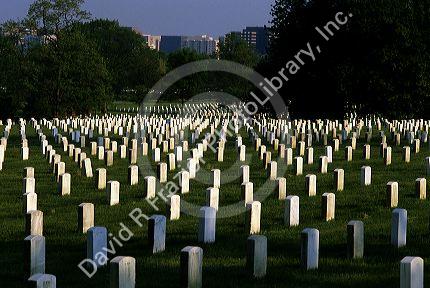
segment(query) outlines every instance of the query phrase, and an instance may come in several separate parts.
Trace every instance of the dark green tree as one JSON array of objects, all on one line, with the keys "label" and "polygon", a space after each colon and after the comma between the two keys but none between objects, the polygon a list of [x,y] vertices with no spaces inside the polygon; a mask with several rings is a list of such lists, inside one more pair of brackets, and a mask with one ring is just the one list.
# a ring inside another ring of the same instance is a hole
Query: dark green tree
[{"label": "dark green tree", "polygon": [[110,83],[110,77],[103,58],[98,52],[94,44],[81,34],[76,32],[66,34],[60,39],[54,43],[46,45],[41,45],[30,50],[28,57],[35,70],[36,77],[29,102],[35,113],[39,115],[59,116],[92,113],[99,111],[106,111],[106,106],[109,102],[111,98]]},{"label": "dark green tree", "polygon": [[0,104],[0,118],[12,118],[22,116],[26,105],[26,89],[27,83],[24,77],[24,67],[26,67],[23,56],[15,44],[14,39],[6,37],[0,36]]},{"label": "dark green tree", "polygon": [[132,100],[136,100],[151,87],[166,73],[166,66],[165,61],[158,52],[151,50],[146,44],[143,37],[131,29],[126,27],[121,27],[117,21],[103,20],[99,19],[83,24],[75,25],[74,30],[80,31],[87,37],[96,43],[97,48],[100,53],[106,60],[108,69],[112,77],[112,81],[114,93]]},{"label": "dark green tree", "polygon": [[253,48],[249,46],[247,42],[246,42],[235,34],[230,34],[225,37],[224,41],[219,42],[219,49],[217,53],[218,58],[225,60],[233,61],[246,66],[253,68],[258,64],[260,58]]},{"label": "dark green tree", "polygon": [[27,25],[36,30],[37,30],[39,35],[49,36],[53,35],[56,38],[60,37],[60,32],[66,30],[76,23],[79,23],[90,19],[90,13],[82,9],[82,6],[85,2],[85,0],[36,0],[29,6],[27,17]]},{"label": "dark green tree", "polygon": [[[208,81],[208,73],[204,72],[191,75],[182,79],[176,83],[165,92],[162,99],[169,100],[178,100],[180,99],[182,103],[187,99],[192,97],[198,94],[209,91],[211,88],[211,81]],[[184,65],[198,61],[205,60],[211,58],[207,55],[197,53],[196,51],[189,48],[184,48],[170,53],[167,57],[167,64],[169,71],[171,71]]]},{"label": "dark green tree", "polygon": [[[342,117],[344,113],[353,110],[359,113],[379,113],[392,117],[422,117],[430,104],[429,74],[430,14],[430,1],[386,0],[373,1],[369,0],[276,0],[272,10],[271,46],[269,63],[264,69],[268,77],[274,74],[301,49],[309,42],[315,46],[320,45],[322,51],[315,63],[308,64],[297,73],[281,91],[283,97],[292,101],[292,110],[297,116],[312,117]],[[351,13],[353,17],[326,42],[315,30],[316,25],[321,28],[334,18],[337,12]]]}]

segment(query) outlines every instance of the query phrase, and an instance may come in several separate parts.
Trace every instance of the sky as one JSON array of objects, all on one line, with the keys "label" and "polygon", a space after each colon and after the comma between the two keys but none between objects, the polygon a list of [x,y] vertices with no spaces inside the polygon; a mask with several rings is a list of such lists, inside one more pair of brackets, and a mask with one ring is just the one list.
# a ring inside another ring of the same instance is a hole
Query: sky
[{"label": "sky", "polygon": [[[142,32],[154,35],[208,35],[217,37],[232,31],[240,31],[247,26],[260,26],[267,25],[271,18],[270,9],[275,0],[87,0],[84,8],[92,13],[94,18],[106,18],[118,20],[124,26],[136,27]],[[34,0],[0,0],[0,22],[25,17],[28,7]]]}]

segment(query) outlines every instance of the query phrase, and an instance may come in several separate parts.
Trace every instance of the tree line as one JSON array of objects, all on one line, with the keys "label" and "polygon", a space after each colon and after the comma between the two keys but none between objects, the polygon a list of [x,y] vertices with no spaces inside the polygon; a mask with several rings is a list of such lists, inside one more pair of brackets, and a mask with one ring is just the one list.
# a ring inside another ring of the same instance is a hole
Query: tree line
[{"label": "tree line", "polygon": [[[92,19],[90,13],[82,9],[85,0],[37,0],[29,6],[27,17],[20,21],[7,21],[1,25],[0,46],[0,117],[51,117],[106,112],[108,104],[116,100],[133,101],[139,103],[155,83],[171,70],[189,62],[211,58],[232,60],[254,67],[258,61],[258,55],[240,39],[230,39],[221,45],[219,52],[215,55],[202,55],[190,49],[184,49],[166,55],[148,47],[143,37],[130,28],[121,26],[119,22],[103,19]],[[199,73],[178,82],[162,96],[167,100],[185,99],[199,93],[219,89],[229,84],[216,81],[217,87],[207,85],[209,77],[206,73]],[[242,81],[242,87],[248,88],[248,84]]]},{"label": "tree line", "polygon": [[[0,117],[44,117],[106,112],[108,104],[116,100],[134,101],[139,103],[154,84],[170,71],[186,63],[209,58],[230,60],[254,68],[264,76],[270,79],[307,43],[318,44],[321,50],[316,61],[305,65],[278,91],[287,103],[291,103],[290,111],[295,117],[318,118],[340,118],[348,112],[354,112],[361,115],[376,114],[392,118],[411,117],[425,118],[430,105],[430,0],[415,1],[397,0],[275,0],[271,13],[269,54],[265,57],[258,56],[245,42],[233,35],[222,42],[216,55],[202,55],[190,50],[180,50],[168,55],[150,49],[139,34],[115,21],[100,19],[92,19],[90,14],[82,9],[85,0],[36,0],[29,7],[27,17],[21,21],[8,21],[1,25],[0,44]],[[180,80],[162,96],[168,101],[185,100],[197,94],[216,91],[229,93],[245,99],[253,87],[244,79],[223,73],[202,72]],[[348,22],[338,30],[331,26],[334,33],[327,42],[322,40],[315,27],[324,27],[339,11],[351,16]],[[30,31],[40,37],[41,41],[24,41],[23,36]]]},{"label": "tree line", "polygon": [[[270,59],[263,68],[268,75],[274,75],[274,69],[292,57],[308,41],[320,44],[321,53],[315,62],[304,67],[280,92],[284,98],[291,101],[291,111],[299,117],[327,117],[338,118],[349,112],[355,112],[361,115],[370,113],[394,118],[409,117],[428,118],[427,112],[430,107],[430,0],[417,1],[401,0],[276,0],[272,10]],[[314,27],[323,27],[339,12],[352,15],[347,24],[338,31],[333,29],[334,36],[328,41],[322,41]]]}]

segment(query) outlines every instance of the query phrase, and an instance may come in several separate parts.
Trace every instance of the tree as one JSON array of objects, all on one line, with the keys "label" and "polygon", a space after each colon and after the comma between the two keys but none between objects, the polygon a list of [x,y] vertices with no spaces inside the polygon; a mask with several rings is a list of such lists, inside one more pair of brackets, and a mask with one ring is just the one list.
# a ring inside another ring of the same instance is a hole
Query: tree
[{"label": "tree", "polygon": [[0,118],[12,118],[23,115],[23,111],[25,107],[25,92],[26,82],[23,78],[23,69],[22,71],[23,63],[23,59],[22,55],[16,46],[13,39],[5,37],[0,35],[0,104]]},{"label": "tree", "polygon": [[106,106],[110,99],[110,77],[103,58],[98,52],[94,44],[81,34],[76,32],[71,32],[66,34],[54,44],[41,45],[30,50],[29,55],[30,61],[37,69],[35,73],[36,77],[34,88],[31,92],[30,103],[36,114],[46,116],[60,116],[93,113],[99,111],[106,111]]},{"label": "tree", "polygon": [[[164,93],[163,98],[169,100],[181,99],[182,103],[188,98],[192,97],[200,93],[205,92],[211,90],[210,81],[208,81],[208,72],[202,72],[200,73],[194,74],[184,78],[175,83]],[[169,71],[171,71],[184,65],[198,61],[205,60],[211,58],[207,55],[201,54],[192,49],[188,48],[184,48],[168,54],[167,59],[167,64]]]},{"label": "tree", "polygon": [[[261,58],[251,46],[245,41],[235,34],[230,34],[225,37],[224,41],[219,42],[218,59],[232,61],[251,68],[256,68]],[[218,90],[232,95],[240,99],[244,99],[248,98],[250,92],[253,87],[251,83],[239,76],[225,73],[216,73],[217,81],[220,85]]]},{"label": "tree", "polygon": [[[272,19],[270,58],[265,72],[268,76],[273,75],[307,43],[319,44],[322,51],[314,63],[308,64],[295,75],[281,91],[283,97],[292,101],[292,111],[299,117],[326,117],[341,118],[345,112],[353,110],[361,114],[378,113],[391,117],[422,117],[430,103],[428,96],[430,92],[430,73],[428,64],[430,55],[430,1],[386,0],[375,1],[369,0],[356,1],[352,0],[276,0],[272,10]],[[354,16],[327,41],[322,40],[314,26],[324,27],[340,11]]]},{"label": "tree", "polygon": [[30,28],[36,29],[40,35],[48,36],[53,35],[57,38],[59,37],[62,30],[66,30],[76,23],[85,21],[90,19],[90,13],[81,9],[82,6],[85,2],[85,0],[35,0],[35,2],[30,5],[27,16],[28,23],[33,27]]},{"label": "tree", "polygon": [[121,27],[117,21],[103,20],[100,19],[74,26],[73,30],[79,31],[96,43],[97,48],[100,53],[106,60],[108,69],[112,77],[112,81],[114,93],[121,96],[126,97],[130,100],[136,100],[159,80],[166,71],[165,61],[158,52],[151,50],[146,44],[142,36],[131,29],[125,27]]},{"label": "tree", "polygon": [[225,37],[224,41],[221,41],[219,45],[218,56],[219,59],[227,60],[236,62],[243,65],[253,68],[257,65],[259,61],[259,57],[253,48],[249,46],[247,42],[246,42],[237,35],[235,34],[230,34]]}]

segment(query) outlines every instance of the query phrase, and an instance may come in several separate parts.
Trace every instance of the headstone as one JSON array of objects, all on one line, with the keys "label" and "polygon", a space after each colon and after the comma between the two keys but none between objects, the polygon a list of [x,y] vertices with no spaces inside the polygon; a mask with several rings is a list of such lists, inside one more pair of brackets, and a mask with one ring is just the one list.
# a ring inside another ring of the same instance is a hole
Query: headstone
[{"label": "headstone", "polygon": [[331,146],[326,146],[325,149],[326,154],[328,163],[332,163],[333,159],[333,150]]},{"label": "headstone", "polygon": [[353,159],[353,150],[351,146],[347,146],[346,148],[345,146],[345,159],[347,162],[351,162]]},{"label": "headstone", "polygon": [[197,169],[198,162],[194,159],[193,158],[189,158],[188,160],[187,158],[187,166],[189,174],[189,179],[194,179],[196,177]]},{"label": "headstone", "polygon": [[202,248],[198,247],[187,246],[181,250],[180,259],[180,263],[181,287],[194,288],[202,288],[202,272],[203,252]]},{"label": "headstone", "polygon": [[171,153],[169,154],[168,155],[168,167],[169,171],[172,171],[176,169],[176,167],[175,154]]},{"label": "headstone", "polygon": [[287,196],[287,185],[286,178],[282,177],[278,178],[277,177],[278,187],[278,200],[285,200]]},{"label": "headstone", "polygon": [[359,258],[363,258],[364,250],[364,225],[362,221],[350,221],[347,225],[347,254],[348,258],[358,259]]},{"label": "headstone", "polygon": [[23,173],[23,178],[35,178],[34,168],[32,167],[25,167]]},{"label": "headstone", "polygon": [[322,217],[324,220],[325,221],[329,221],[334,219],[335,217],[335,194],[333,193],[324,193],[322,196]]},{"label": "headstone", "polygon": [[400,263],[400,288],[424,288],[424,260],[420,257],[415,257],[407,256],[402,259]]},{"label": "headstone", "polygon": [[303,269],[310,270],[318,268],[319,252],[319,230],[311,228],[305,228],[301,233],[301,265]]},{"label": "headstone", "polygon": [[387,203],[387,207],[392,208],[397,207],[398,203],[398,182],[388,182],[386,188],[387,200],[386,205]]},{"label": "headstone", "polygon": [[303,158],[301,157],[296,157],[294,158],[295,170],[295,175],[298,176],[302,175],[303,173]]},{"label": "headstone", "polygon": [[127,157],[127,147],[124,145],[120,145],[120,159],[126,159]]},{"label": "headstone", "polygon": [[165,250],[166,228],[166,217],[162,215],[154,215],[149,218],[148,223],[148,234],[149,244],[151,248],[153,254],[164,251]]},{"label": "headstone", "polygon": [[249,182],[250,178],[249,175],[250,170],[248,165],[243,165],[240,167],[240,171],[242,176],[242,183],[244,183]]},{"label": "headstone", "polygon": [[386,166],[391,165],[392,161],[392,151],[391,147],[387,147],[385,148],[384,157],[384,163]]},{"label": "headstone", "polygon": [[33,288],[56,288],[56,279],[55,275],[38,273],[33,275],[28,279],[28,287]]},{"label": "headstone", "polygon": [[91,156],[93,156],[97,155],[97,144],[96,142],[92,142],[90,143],[91,149]]},{"label": "headstone", "polygon": [[221,180],[221,173],[220,169],[214,169],[212,170],[211,171],[212,181],[211,181],[214,188],[220,188]]},{"label": "headstone", "polygon": [[96,169],[96,176],[97,174],[96,181],[96,186],[98,190],[102,190],[106,189],[107,177],[107,170],[104,168],[100,168]]},{"label": "headstone", "polygon": [[314,151],[312,147],[308,147],[307,149],[306,147],[306,161],[308,165],[309,165],[313,164],[314,158]]},{"label": "headstone", "polygon": [[[137,164],[137,148],[135,149],[129,149],[128,152],[129,160],[129,164],[132,165]],[[135,140],[134,138],[133,140]]]},{"label": "headstone", "polygon": [[93,173],[92,169],[91,160],[90,158],[87,158],[83,160],[83,163],[82,174],[88,178],[92,178],[93,177]]},{"label": "headstone", "polygon": [[33,192],[31,192],[23,194],[23,210],[24,214],[25,214],[33,210],[37,210],[37,194]]},{"label": "headstone", "polygon": [[166,211],[168,212],[168,216],[170,220],[178,220],[180,217],[180,196],[178,195],[174,195],[171,197],[167,199],[169,199],[167,204]]},{"label": "headstone", "polygon": [[368,160],[371,158],[371,146],[369,144],[365,144],[363,147],[363,159]]},{"label": "headstone", "polygon": [[96,267],[101,267],[107,264],[108,259],[107,254],[107,247],[108,249],[107,240],[107,229],[104,227],[97,226],[87,229],[87,259],[91,260]]},{"label": "headstone", "polygon": [[392,213],[391,230],[391,244],[396,247],[399,248],[405,246],[406,246],[407,224],[407,211],[404,209],[395,208]]},{"label": "headstone", "polygon": [[372,181],[371,172],[371,167],[369,166],[363,166],[361,169],[361,185],[363,186],[367,186],[371,185],[371,179]]},{"label": "headstone", "polygon": [[245,145],[241,145],[239,148],[239,161],[244,162],[246,159],[246,147]]},{"label": "headstone", "polygon": [[415,182],[415,191],[416,195],[419,199],[424,200],[426,199],[426,178],[417,178]]},{"label": "headstone", "polygon": [[25,161],[29,159],[29,148],[27,147],[22,147],[21,150],[21,157],[23,161]]},{"label": "headstone", "polygon": [[322,156],[318,159],[320,160],[319,163],[319,170],[321,174],[327,174],[328,170],[328,162],[329,164],[328,157],[326,156]]},{"label": "headstone", "polygon": [[285,153],[286,151],[286,158],[285,156],[286,165],[288,166],[293,164],[293,152],[292,148],[286,148]]},{"label": "headstone", "polygon": [[183,158],[182,147],[180,146],[176,146],[175,149],[176,160],[179,162],[182,162]]},{"label": "headstone", "polygon": [[158,163],[157,168],[157,173],[158,179],[160,183],[166,183],[167,181],[167,164],[165,163]]},{"label": "headstone", "polygon": [[311,174],[307,174],[309,175],[306,175],[305,182],[306,191],[307,191],[309,197],[316,196],[317,190],[317,179],[316,175]]},{"label": "headstone", "polygon": [[334,172],[334,187],[338,193],[344,190],[344,170],[342,169],[335,169]]},{"label": "headstone", "polygon": [[223,162],[224,156],[224,148],[218,147],[217,150],[217,161],[219,162]]},{"label": "headstone", "polygon": [[272,161],[269,163],[268,178],[273,181],[277,179],[277,163],[276,161]]},{"label": "headstone", "polygon": [[253,202],[253,183],[251,182],[245,182],[247,183],[242,183],[241,187],[242,189],[242,199],[244,200],[244,204],[246,208],[247,203]]},{"label": "headstone", "polygon": [[148,199],[152,199],[156,197],[156,177],[152,176],[146,176],[144,179],[144,188],[145,198]]},{"label": "headstone", "polygon": [[98,160],[104,160],[105,152],[105,150],[103,146],[98,146],[97,149]]},{"label": "headstone", "polygon": [[209,187],[211,188],[206,189],[206,206],[216,208],[214,209],[218,210],[219,202],[219,188]]},{"label": "headstone", "polygon": [[202,207],[201,209],[200,207],[199,222],[198,241],[204,243],[214,243],[215,241],[216,223],[216,209],[212,207]]},{"label": "headstone", "polygon": [[420,139],[414,139],[414,152],[415,154],[419,153],[420,149]]},{"label": "headstone", "polygon": [[250,235],[251,234],[259,234],[260,232],[260,228],[261,208],[261,202],[258,201],[255,201],[247,203],[246,207],[247,211],[246,218],[246,228]]},{"label": "headstone", "polygon": [[24,273],[25,277],[30,277],[38,273],[43,274],[45,273],[45,237],[38,235],[28,235],[24,240]]},{"label": "headstone", "polygon": [[184,171],[180,172],[179,180],[179,184],[181,188],[181,194],[189,193],[189,185],[190,173],[187,171]]},{"label": "headstone", "polygon": [[109,150],[108,149],[105,153],[105,164],[108,168],[109,167],[113,166],[114,162],[114,155],[113,151]]},{"label": "headstone", "polygon": [[87,232],[90,228],[94,227],[94,214],[95,216],[94,209],[94,204],[90,203],[81,203],[78,207],[78,232],[81,233],[87,233]]},{"label": "headstone", "polygon": [[25,233],[27,236],[30,235],[38,235],[43,236],[43,212],[38,210],[31,210],[33,211],[29,211],[26,215],[25,222]]},{"label": "headstone", "polygon": [[27,178],[23,178],[23,191],[22,189],[23,194],[28,193],[35,193],[35,178],[31,177],[32,178],[25,177]]},{"label": "headstone", "polygon": [[58,185],[58,192],[61,196],[70,195],[71,191],[71,174],[67,173],[65,173],[61,175],[60,178]]},{"label": "headstone", "polygon": [[135,185],[137,185],[139,181],[139,167],[136,165],[132,165],[128,167],[128,184],[132,186]]},{"label": "headstone", "polygon": [[256,278],[261,278],[266,275],[267,261],[267,238],[262,235],[253,235],[248,237],[247,242],[247,253],[246,264],[247,270],[249,274]]},{"label": "headstone", "polygon": [[107,200],[109,205],[112,206],[119,204],[120,196],[120,183],[117,181],[109,181],[107,184],[107,192],[106,190],[107,196]]},{"label": "headstone", "polygon": [[291,195],[286,198],[285,212],[284,215],[284,223],[289,227],[298,226],[299,224],[299,197],[297,196]]},{"label": "headstone", "polygon": [[409,146],[405,146],[404,148],[403,146],[403,153],[402,158],[405,163],[409,163],[410,161],[410,148]]},{"label": "headstone", "polygon": [[109,274],[110,282],[110,288],[134,288],[136,280],[136,262],[135,258],[131,257],[117,256],[110,261],[110,276]]}]

